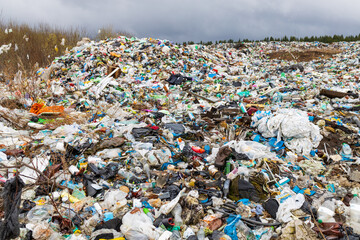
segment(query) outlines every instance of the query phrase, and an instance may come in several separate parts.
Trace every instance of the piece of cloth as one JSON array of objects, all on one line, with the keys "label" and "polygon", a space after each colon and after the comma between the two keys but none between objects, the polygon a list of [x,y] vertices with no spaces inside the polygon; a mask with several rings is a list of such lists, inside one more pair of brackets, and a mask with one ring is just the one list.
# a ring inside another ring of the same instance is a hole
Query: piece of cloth
[{"label": "piece of cloth", "polygon": [[224,230],[225,234],[226,234],[233,240],[238,240],[236,227],[236,223],[240,221],[241,219],[241,215],[230,215],[227,219],[227,225]]},{"label": "piece of cloth", "polygon": [[223,169],[225,165],[227,159],[232,153],[232,149],[228,146],[223,146],[225,147],[221,147],[218,152],[215,159],[215,166],[220,169]]}]

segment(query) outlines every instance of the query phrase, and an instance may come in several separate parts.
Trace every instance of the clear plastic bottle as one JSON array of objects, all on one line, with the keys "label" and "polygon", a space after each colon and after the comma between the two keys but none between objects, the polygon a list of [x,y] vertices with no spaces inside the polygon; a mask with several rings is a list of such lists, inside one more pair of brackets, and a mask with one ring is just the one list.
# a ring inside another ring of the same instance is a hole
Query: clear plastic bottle
[{"label": "clear plastic bottle", "polygon": [[177,226],[173,228],[172,234],[170,238],[170,240],[180,240],[182,239],[181,236],[179,229],[180,231],[180,227]]},{"label": "clear plastic bottle", "polygon": [[144,208],[143,211],[151,220],[153,223],[155,219],[154,218],[152,214],[149,210],[150,209]]},{"label": "clear plastic bottle", "polygon": [[204,228],[202,225],[197,233],[197,236],[198,240],[204,240],[205,238],[205,233]]},{"label": "clear plastic bottle", "polygon": [[149,164],[146,163],[144,166],[144,170],[146,174],[149,181],[151,180],[151,176]]},{"label": "clear plastic bottle", "polygon": [[178,203],[177,203],[171,212],[174,217],[174,222],[175,226],[181,226],[183,223],[183,221],[181,217],[182,209],[181,205]]},{"label": "clear plastic bottle", "polygon": [[357,116],[353,116],[352,120],[353,118],[353,120],[360,129],[360,121],[358,117]]},{"label": "clear plastic bottle", "polygon": [[327,200],[319,207],[318,212],[318,220],[320,223],[325,222],[335,222],[335,220],[333,217],[335,214],[335,205],[334,201],[328,200]]},{"label": "clear plastic bottle", "polygon": [[236,227],[239,232],[241,232],[242,235],[248,240],[254,240],[256,239],[250,228],[242,221],[240,220],[236,223]]},{"label": "clear plastic bottle", "polygon": [[230,181],[231,183],[230,179],[228,179],[224,182],[223,191],[224,197],[228,197],[227,196],[229,192],[230,186]]}]

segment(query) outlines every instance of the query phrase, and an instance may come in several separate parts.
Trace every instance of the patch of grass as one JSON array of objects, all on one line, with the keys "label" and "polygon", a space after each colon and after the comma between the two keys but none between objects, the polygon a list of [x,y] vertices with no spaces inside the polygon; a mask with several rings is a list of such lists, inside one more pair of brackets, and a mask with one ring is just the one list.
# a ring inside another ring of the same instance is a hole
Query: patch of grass
[{"label": "patch of grass", "polygon": [[32,70],[35,65],[40,66],[46,66],[51,63],[55,57],[64,54],[66,50],[74,47],[84,34],[84,31],[76,29],[66,29],[54,28],[44,24],[41,24],[36,27],[32,27],[27,24],[18,24],[10,22],[8,23],[0,22],[0,46],[7,45],[10,47],[8,51],[4,51],[0,56],[0,71],[6,75],[14,76],[18,70],[26,71],[28,72]]}]

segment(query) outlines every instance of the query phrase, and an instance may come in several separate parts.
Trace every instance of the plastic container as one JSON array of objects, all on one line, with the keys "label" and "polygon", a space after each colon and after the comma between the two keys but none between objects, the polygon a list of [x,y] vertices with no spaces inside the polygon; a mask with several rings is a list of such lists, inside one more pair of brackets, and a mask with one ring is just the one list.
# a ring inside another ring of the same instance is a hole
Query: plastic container
[{"label": "plastic container", "polygon": [[333,217],[335,214],[335,204],[333,201],[327,200],[319,207],[318,212],[318,219],[319,223],[334,222],[336,222],[334,218]]},{"label": "plastic container", "polygon": [[205,238],[205,233],[204,228],[202,225],[197,233],[197,236],[198,240],[204,240]]},{"label": "plastic container", "polygon": [[246,239],[250,240],[254,240],[256,239],[250,228],[242,221],[240,219],[236,224],[236,229],[240,232],[246,237]]},{"label": "plastic container", "polygon": [[181,218],[182,209],[181,205],[178,203],[177,203],[174,208],[173,208],[171,212],[174,218],[174,222],[175,226],[181,226],[183,223],[182,216]]},{"label": "plastic container", "polygon": [[29,211],[27,215],[27,219],[31,222],[38,222],[46,220],[48,220],[53,213],[54,210],[52,205],[40,205],[36,206]]},{"label": "plastic container", "polygon": [[229,193],[230,183],[231,182],[228,178],[224,183],[223,190],[224,197],[227,197],[228,193]]}]

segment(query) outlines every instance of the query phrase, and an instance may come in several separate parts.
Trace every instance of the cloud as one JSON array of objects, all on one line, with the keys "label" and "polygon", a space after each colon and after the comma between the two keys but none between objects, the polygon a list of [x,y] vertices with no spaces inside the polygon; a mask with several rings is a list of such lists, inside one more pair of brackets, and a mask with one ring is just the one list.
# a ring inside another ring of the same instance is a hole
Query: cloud
[{"label": "cloud", "polygon": [[130,32],[141,38],[149,36],[168,39],[177,42],[193,40],[194,41],[222,40],[231,38],[236,40],[240,38],[259,39],[269,36],[281,37],[285,35],[305,36],[331,34],[359,34],[358,26],[360,22],[357,11],[360,6],[360,2],[353,0],[345,0],[341,2],[333,0],[305,0],[301,1],[289,0],[230,0],[226,1],[214,0],[121,0],[114,1],[108,0],[99,1],[91,0],[35,0],[31,1],[23,0],[0,0],[0,10],[2,10],[2,18],[31,24],[46,23],[62,27],[84,27],[90,32],[95,32],[102,26],[111,26],[115,29]]}]

